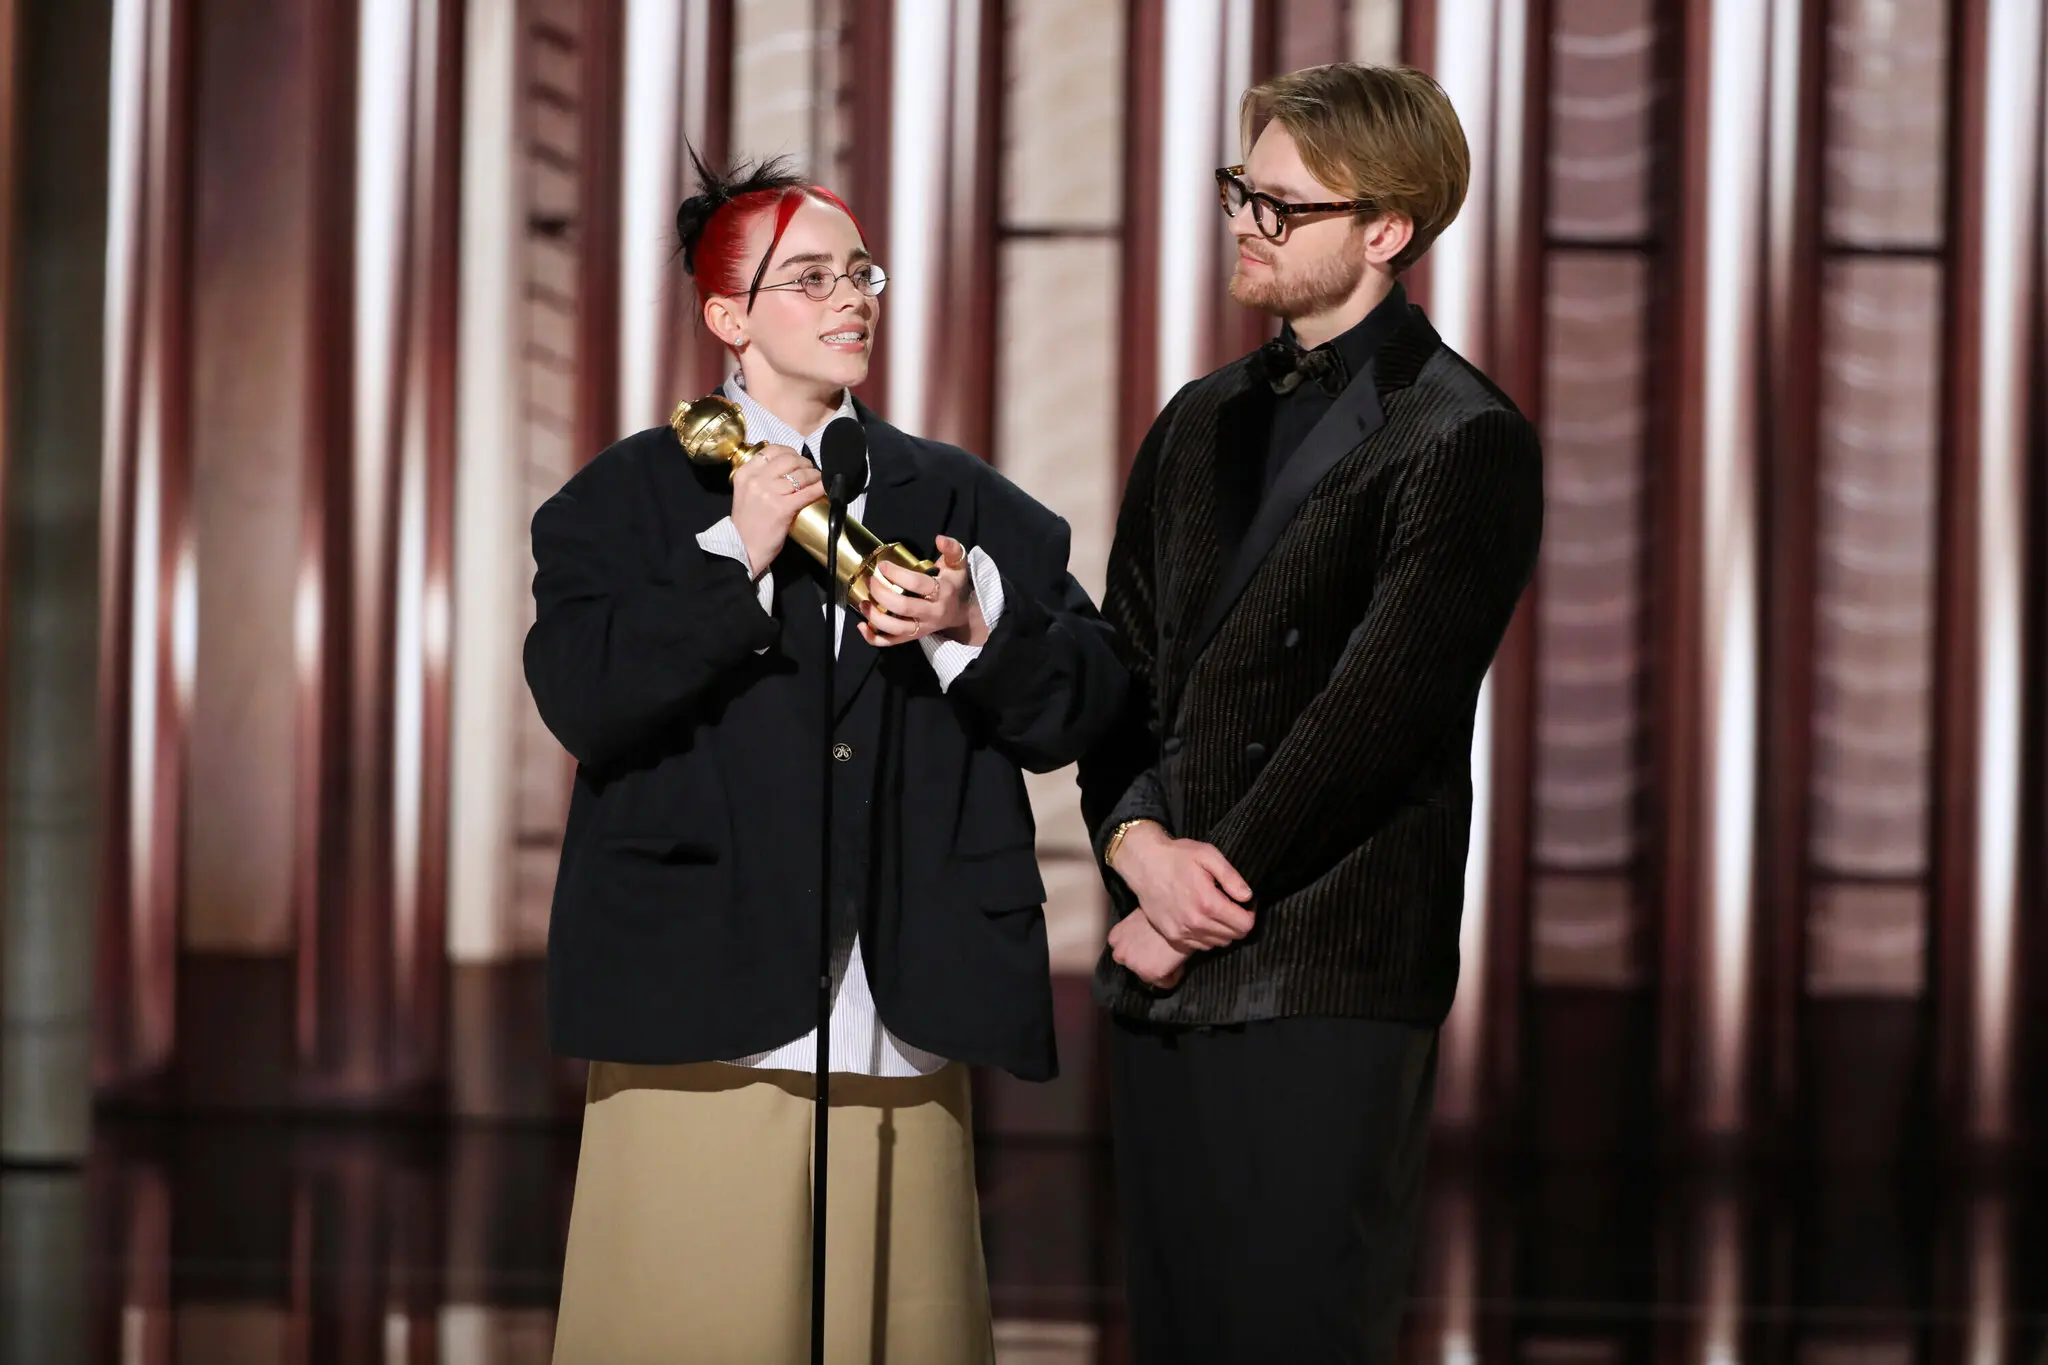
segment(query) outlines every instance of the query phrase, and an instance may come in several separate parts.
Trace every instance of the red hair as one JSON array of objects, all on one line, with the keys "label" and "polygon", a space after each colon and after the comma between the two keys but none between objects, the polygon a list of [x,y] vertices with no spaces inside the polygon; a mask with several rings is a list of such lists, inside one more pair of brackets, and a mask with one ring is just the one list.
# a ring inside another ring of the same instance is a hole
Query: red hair
[{"label": "red hair", "polygon": [[[844,212],[865,244],[865,235],[856,216],[839,196],[820,186],[808,185],[778,190],[767,189],[744,192],[719,205],[704,226],[700,240],[695,244],[693,269],[700,305],[713,296],[739,297],[746,296],[758,278],[762,263],[771,259],[793,217],[807,197]],[[746,248],[749,231],[756,218],[772,209],[775,214],[774,228],[766,251],[760,260],[751,259]]]}]

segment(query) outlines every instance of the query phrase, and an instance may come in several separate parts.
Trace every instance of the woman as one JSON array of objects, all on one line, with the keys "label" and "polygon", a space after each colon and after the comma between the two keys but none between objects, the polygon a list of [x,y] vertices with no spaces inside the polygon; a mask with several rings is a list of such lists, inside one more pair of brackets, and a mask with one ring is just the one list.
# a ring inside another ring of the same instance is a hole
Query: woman
[{"label": "woman", "polygon": [[[1067,526],[970,454],[896,430],[849,396],[868,370],[886,279],[841,200],[773,163],[703,180],[677,219],[704,326],[737,356],[739,375],[724,388],[767,449],[732,476],[691,465],[667,427],[633,435],[596,457],[534,517],[536,622],[526,642],[526,673],[541,714],[578,764],[548,942],[550,1025],[557,1051],[593,1060],[556,1340],[557,1365],[801,1361],[809,1343],[809,1199],[825,754],[832,754],[832,1126],[826,1327],[832,1360],[948,1365],[993,1359],[973,1174],[967,1064],[997,1065],[1030,1080],[1055,1074],[1042,895],[1022,774],[1069,764],[1114,720],[1127,684],[1095,609],[1067,572]],[[828,638],[823,570],[786,537],[796,513],[824,495],[814,456],[830,423],[854,418],[868,441],[868,478],[850,513],[879,536],[941,561],[934,577],[898,570],[852,627],[835,605],[836,705],[830,734],[821,713]]]}]

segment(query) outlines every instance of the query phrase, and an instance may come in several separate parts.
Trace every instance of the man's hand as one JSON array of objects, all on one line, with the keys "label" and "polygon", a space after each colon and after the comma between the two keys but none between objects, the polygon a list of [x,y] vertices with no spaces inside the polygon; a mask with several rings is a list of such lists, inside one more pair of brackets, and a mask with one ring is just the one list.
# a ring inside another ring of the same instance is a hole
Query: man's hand
[{"label": "man's hand", "polygon": [[1107,940],[1114,960],[1131,971],[1147,984],[1158,989],[1171,989],[1179,984],[1190,955],[1175,949],[1162,938],[1143,913],[1134,913],[1126,916],[1111,928]]},{"label": "man's hand", "polygon": [[868,643],[884,648],[924,637],[956,640],[978,648],[987,642],[989,632],[974,594],[966,547],[943,534],[936,539],[942,560],[935,577],[887,564],[877,565],[874,576],[874,599],[866,609],[860,631]]},{"label": "man's hand", "polygon": [[780,552],[796,515],[806,506],[826,495],[820,472],[798,452],[786,446],[769,445],[735,471],[732,519],[746,547],[753,576],[758,580]]},{"label": "man's hand", "polygon": [[1171,948],[1185,954],[1219,947],[1242,938],[1254,925],[1250,888],[1220,851],[1204,842],[1170,837],[1161,826],[1148,822],[1131,829],[1118,850],[1113,869],[1137,896],[1143,916]]}]

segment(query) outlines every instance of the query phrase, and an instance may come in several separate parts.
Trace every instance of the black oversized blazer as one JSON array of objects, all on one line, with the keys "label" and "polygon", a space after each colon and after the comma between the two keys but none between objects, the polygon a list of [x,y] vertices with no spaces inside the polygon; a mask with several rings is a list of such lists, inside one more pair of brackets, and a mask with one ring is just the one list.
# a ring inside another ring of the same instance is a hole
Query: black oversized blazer
[{"label": "black oversized blazer", "polygon": [[[776,560],[777,610],[769,615],[740,564],[702,550],[694,537],[731,512],[727,477],[691,465],[666,427],[632,435],[598,456],[540,508],[533,521],[537,618],[525,642],[525,673],[543,719],[578,762],[549,931],[548,994],[552,1045],[564,1055],[621,1062],[675,1063],[743,1056],[799,1038],[814,1025],[823,754],[823,625],[813,567],[793,545]],[[861,407],[872,469],[864,525],[930,555],[938,532],[988,552],[1004,578],[1005,611],[981,656],[944,692],[917,646],[875,650],[847,626],[836,672],[838,717],[881,701],[873,815],[874,879],[861,942],[881,1019],[904,1041],[954,1059],[999,1066],[1032,1080],[1055,1074],[1041,878],[1022,772],[1068,764],[1116,718],[1128,683],[1103,621],[1067,571],[1068,526],[974,456],[894,429]]]},{"label": "black oversized blazer", "polygon": [[[1251,356],[1187,385],[1160,415],[1135,459],[1117,529],[1103,605],[1132,671],[1131,715],[1081,766],[1083,805],[1100,850],[1117,824],[1143,816],[1218,847],[1255,890],[1256,926],[1243,941],[1194,956],[1178,989],[1156,995],[1104,954],[1096,976],[1097,997],[1118,1013],[1168,1023],[1215,1024],[1310,1013],[1440,1023],[1453,997],[1473,796],[1470,757],[1480,685],[1536,563],[1544,499],[1536,430],[1485,377],[1446,347],[1413,305],[1363,373],[1354,378],[1260,498],[1272,393]],[[1129,892],[1112,872],[1105,876],[1119,914],[1134,908]]]}]

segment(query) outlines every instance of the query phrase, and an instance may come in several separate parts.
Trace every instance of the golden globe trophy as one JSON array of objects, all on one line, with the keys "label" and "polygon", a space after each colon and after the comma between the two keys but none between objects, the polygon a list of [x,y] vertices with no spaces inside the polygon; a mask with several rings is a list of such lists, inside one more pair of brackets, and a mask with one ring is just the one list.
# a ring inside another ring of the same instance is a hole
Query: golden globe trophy
[{"label": "golden globe trophy", "polygon": [[[679,402],[669,422],[688,457],[697,465],[726,467],[729,477],[761,451],[763,444],[747,442],[744,418],[736,404],[716,393],[693,401]],[[920,558],[901,543],[883,544],[849,515],[843,522],[833,573],[845,603],[858,610],[873,602],[871,579],[876,567],[883,562],[928,575],[937,574],[937,564]],[[828,503],[821,499],[804,507],[795,519],[788,537],[822,565],[827,563]]]}]

